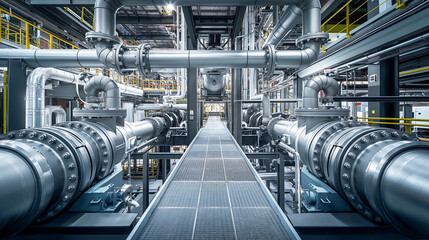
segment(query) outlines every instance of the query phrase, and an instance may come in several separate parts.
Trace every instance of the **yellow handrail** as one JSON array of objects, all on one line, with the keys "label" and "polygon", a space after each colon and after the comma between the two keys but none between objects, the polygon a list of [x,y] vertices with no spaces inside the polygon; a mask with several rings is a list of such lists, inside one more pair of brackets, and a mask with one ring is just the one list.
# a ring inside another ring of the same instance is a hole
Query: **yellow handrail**
[{"label": "yellow handrail", "polygon": [[[38,27],[34,24],[29,22],[22,18],[0,7],[0,15],[3,13],[22,22],[18,25],[14,24],[9,20],[4,21],[0,21],[0,38],[8,40],[13,39],[16,44],[22,45],[22,40],[23,34],[25,39],[25,48],[29,49],[31,45],[36,46],[34,47],[44,48],[40,41],[42,40],[46,42],[46,48],[52,48],[50,49],[59,48],[66,48],[79,49],[76,46],[63,39],[62,39],[43,29]],[[30,33],[30,29],[33,29],[33,31],[39,31],[48,35],[49,40],[38,38]],[[22,26],[26,27],[25,28],[25,32],[22,31]],[[54,42],[57,41],[57,43]]]},{"label": "yellow handrail", "polygon": [[[410,123],[413,121],[429,122],[429,119],[423,119],[403,118],[393,118],[373,117],[357,117],[357,119],[367,120],[369,121],[357,121],[363,123],[367,123],[371,126],[374,124],[398,125],[400,125],[405,126],[405,130],[408,134],[412,132],[412,128],[410,127],[414,126],[429,127],[429,125],[427,124],[422,124]],[[386,121],[405,121],[403,122],[385,122]],[[379,121],[373,121],[376,120],[384,120],[384,122]]]},{"label": "yellow handrail", "polygon": [[[350,22],[350,16],[354,14],[354,13],[365,5],[368,1],[369,0],[366,0],[355,9],[354,11],[350,12],[350,3],[354,0],[350,0],[346,3],[338,10],[324,22],[321,25],[321,31],[329,33],[343,22],[345,21],[346,22],[345,27],[344,27],[335,34],[328,39],[331,40],[336,36],[341,33],[345,31],[347,39],[353,36],[349,32],[358,26],[356,23],[369,14],[387,2],[389,0],[386,0],[381,3],[377,6],[367,12],[363,15],[358,18],[351,23]],[[340,21],[329,28],[330,29],[326,28],[328,26],[328,22],[331,20],[343,10],[344,9],[346,9],[346,17],[340,20]],[[405,7],[406,5],[399,0],[397,0],[397,7],[395,8],[399,9]],[[325,51],[324,47],[322,45],[322,51]]]}]

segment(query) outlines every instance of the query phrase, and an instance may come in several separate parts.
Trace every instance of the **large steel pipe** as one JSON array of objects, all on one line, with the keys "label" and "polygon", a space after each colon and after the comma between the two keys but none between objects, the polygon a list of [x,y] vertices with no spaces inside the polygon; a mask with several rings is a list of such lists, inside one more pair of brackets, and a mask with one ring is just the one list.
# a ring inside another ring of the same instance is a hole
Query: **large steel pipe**
[{"label": "large steel pipe", "polygon": [[0,237],[5,237],[18,232],[36,220],[41,221],[51,218],[68,206],[84,191],[94,183],[102,179],[111,173],[115,164],[122,160],[127,150],[125,146],[132,148],[138,143],[158,136],[169,128],[164,118],[155,117],[146,119],[140,122],[127,124],[123,127],[118,126],[115,132],[103,124],[87,121],[80,121],[60,123],[53,127],[19,130],[0,135],[0,186],[2,190],[0,194],[0,201],[5,204],[0,205]]},{"label": "large steel pipe", "polygon": [[421,169],[427,169],[429,164],[426,160],[429,153],[429,144],[420,142],[413,135],[386,128],[363,126],[356,122],[338,121],[327,121],[319,124],[308,130],[305,125],[299,126],[297,122],[275,119],[269,123],[269,133],[275,139],[288,138],[291,146],[299,152],[304,163],[314,175],[326,181],[363,215],[377,222],[385,222],[391,224],[404,233],[419,237],[429,237],[429,233],[426,227],[429,223],[429,206],[427,200],[429,196],[429,176]]}]

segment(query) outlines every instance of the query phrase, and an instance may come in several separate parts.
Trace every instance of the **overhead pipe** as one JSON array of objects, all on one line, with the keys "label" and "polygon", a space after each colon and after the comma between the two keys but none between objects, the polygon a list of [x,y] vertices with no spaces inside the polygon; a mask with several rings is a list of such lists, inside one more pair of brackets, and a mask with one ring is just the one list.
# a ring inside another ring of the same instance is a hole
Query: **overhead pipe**
[{"label": "overhead pipe", "polygon": [[[182,68],[183,69],[177,69],[176,79],[177,83],[177,87],[176,94],[175,96],[164,95],[163,98],[163,103],[167,103],[173,101],[174,101],[185,98],[187,90],[187,82],[186,69]],[[181,35],[180,33],[181,40],[179,37],[179,28],[177,28],[177,50],[181,49],[183,50],[187,48],[187,29],[186,22],[184,19],[184,14],[180,7],[177,7],[177,26],[179,26],[179,15],[181,20],[180,23],[180,27]],[[180,82],[180,91],[178,90],[179,86],[179,80]]]},{"label": "overhead pipe", "polygon": [[301,19],[302,11],[298,6],[294,5],[289,5],[286,9],[277,24],[275,25],[273,30],[268,37],[263,46],[264,47],[268,45],[272,45],[276,46],[280,43],[282,39],[287,38],[291,33],[291,29],[298,24]]},{"label": "overhead pipe", "polygon": [[[322,42],[328,38],[327,33],[320,33],[320,2],[317,0],[311,0],[300,2],[296,0],[292,1],[285,1],[280,4],[290,4],[294,5],[299,4],[303,12],[303,31],[304,35],[297,39],[297,44],[303,46],[304,50],[282,51],[276,52],[271,49],[267,50],[269,54],[268,60],[266,51],[260,51],[259,54],[253,55],[254,51],[249,52],[245,51],[240,55],[232,51],[228,52],[222,51],[219,53],[203,51],[164,51],[164,53],[151,51],[146,45],[141,45],[137,49],[131,50],[123,46],[119,38],[115,36],[115,31],[116,13],[117,9],[123,5],[136,4],[141,6],[142,1],[112,0],[96,0],[94,8],[95,26],[93,31],[86,34],[87,40],[94,43],[99,60],[107,67],[115,68],[120,73],[125,73],[137,68],[144,74],[152,68],[161,67],[179,67],[191,68],[214,67],[253,68],[267,67],[267,62],[270,68],[281,67],[298,67],[309,64],[317,59]],[[245,65],[235,66],[236,61]],[[180,5],[180,1],[174,4]],[[258,2],[253,1],[253,5]]]},{"label": "overhead pipe", "polygon": [[[152,50],[146,45],[142,45],[137,48],[130,48],[123,45],[119,38],[115,36],[115,12],[120,5],[134,3],[141,6],[141,1],[97,0],[95,6],[95,30],[86,34],[88,41],[93,42],[97,50],[0,50],[0,59],[22,59],[31,67],[47,66],[64,67],[114,67],[119,74],[126,74],[136,69],[146,75],[151,68],[202,68],[206,67],[243,68],[299,68],[310,64],[317,59],[322,42],[329,38],[327,33],[320,33],[320,7],[308,7],[308,14],[303,14],[303,29],[304,35],[297,39],[297,45],[304,48],[300,50],[293,50],[275,51],[269,47],[265,50],[255,51],[208,51],[192,50],[184,51]],[[298,0],[277,2],[273,5],[282,4],[297,5]],[[256,4],[252,0],[252,5]]]},{"label": "overhead pipe", "polygon": [[112,79],[108,77],[104,76],[94,76],[85,84],[84,89],[85,93],[90,97],[98,97],[99,93],[102,92],[106,93],[105,106],[108,109],[121,109],[121,103],[120,90],[118,84]]},{"label": "overhead pipe", "polygon": [[53,124],[53,114],[55,117],[55,124],[61,123],[66,121],[66,113],[64,109],[60,106],[56,106],[48,105],[50,106],[45,106],[45,122],[44,126],[47,127],[52,126]]},{"label": "overhead pipe", "polygon": [[303,91],[303,108],[317,108],[319,104],[318,103],[318,95],[320,91],[323,91],[327,97],[332,97],[337,95],[339,90],[339,85],[335,79],[331,77],[324,75],[320,75],[312,78],[305,84]]}]

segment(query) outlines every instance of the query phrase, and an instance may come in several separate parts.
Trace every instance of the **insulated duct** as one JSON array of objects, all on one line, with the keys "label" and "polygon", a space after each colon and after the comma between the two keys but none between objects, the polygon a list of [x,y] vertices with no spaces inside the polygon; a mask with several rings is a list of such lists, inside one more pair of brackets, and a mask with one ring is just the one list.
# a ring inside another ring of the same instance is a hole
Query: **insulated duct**
[{"label": "insulated duct", "polygon": [[47,127],[52,126],[53,124],[53,114],[55,117],[55,124],[61,123],[66,121],[66,113],[64,109],[60,106],[45,106],[45,122],[44,126]]},{"label": "insulated duct", "polygon": [[45,122],[45,84],[48,79],[53,79],[69,83],[75,83],[75,81],[78,81],[78,76],[70,73],[52,68],[37,68],[31,72],[27,80],[26,99],[26,128],[36,127],[40,127],[44,126]]},{"label": "insulated duct", "polygon": [[[54,79],[63,82],[71,84],[75,84],[79,80],[79,76],[71,73],[53,68],[37,68],[33,70],[27,79],[26,100],[26,128],[40,127],[44,126],[45,122],[45,89],[46,81],[50,79]],[[136,96],[138,97],[143,96],[143,91],[144,90],[121,84],[118,84],[120,91],[122,95]],[[79,82],[78,85],[83,85],[83,82]]]},{"label": "insulated duct", "polygon": [[0,186],[2,190],[0,197],[1,203],[9,203],[0,205],[0,237],[6,237],[18,232],[36,220],[43,221],[51,218],[67,207],[90,186],[110,174],[115,164],[122,160],[126,151],[125,146],[132,148],[141,142],[164,134],[170,127],[162,117],[152,117],[136,123],[127,123],[123,126],[117,126],[115,131],[103,124],[90,121],[77,121],[61,123],[53,127],[17,130],[0,136]]}]

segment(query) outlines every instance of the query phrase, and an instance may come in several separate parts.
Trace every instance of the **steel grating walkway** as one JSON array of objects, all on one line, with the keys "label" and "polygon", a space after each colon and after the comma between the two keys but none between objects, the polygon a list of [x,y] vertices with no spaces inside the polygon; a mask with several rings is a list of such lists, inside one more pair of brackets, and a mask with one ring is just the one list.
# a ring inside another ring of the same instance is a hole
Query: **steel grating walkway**
[{"label": "steel grating walkway", "polygon": [[210,118],[206,126],[202,128],[183,156],[178,165],[174,170],[128,238],[129,240],[140,239],[299,239],[299,237],[268,191],[231,135],[219,118]]}]

